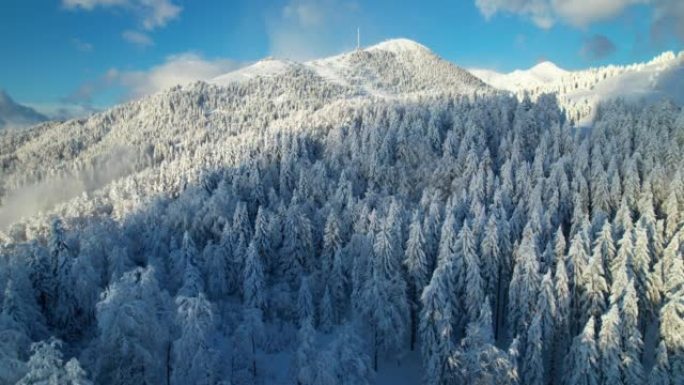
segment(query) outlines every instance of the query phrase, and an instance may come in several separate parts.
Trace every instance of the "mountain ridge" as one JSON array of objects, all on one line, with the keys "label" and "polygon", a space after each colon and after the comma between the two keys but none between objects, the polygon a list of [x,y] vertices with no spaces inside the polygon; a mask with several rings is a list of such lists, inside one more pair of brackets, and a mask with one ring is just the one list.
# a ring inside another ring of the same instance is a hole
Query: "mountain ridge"
[{"label": "mountain ridge", "polygon": [[30,107],[20,104],[13,100],[9,94],[0,88],[0,129],[8,127],[23,127],[35,124],[48,120],[48,118]]}]

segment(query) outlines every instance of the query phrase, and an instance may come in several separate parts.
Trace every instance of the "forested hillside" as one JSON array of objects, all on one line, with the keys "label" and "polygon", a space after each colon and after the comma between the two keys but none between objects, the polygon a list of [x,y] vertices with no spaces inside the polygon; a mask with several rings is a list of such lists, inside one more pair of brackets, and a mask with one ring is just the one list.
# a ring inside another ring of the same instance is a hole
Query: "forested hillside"
[{"label": "forested hillside", "polygon": [[[672,102],[635,103],[618,100],[601,104],[590,127],[577,129],[553,94],[517,97],[490,88],[461,69],[402,41],[342,56],[253,76],[228,76],[225,84],[199,83],[166,91],[84,119],[1,133],[0,280],[0,383],[13,384],[230,384],[362,385],[366,384],[679,385],[684,378],[684,111]],[[23,196],[43,198],[40,213]]]}]

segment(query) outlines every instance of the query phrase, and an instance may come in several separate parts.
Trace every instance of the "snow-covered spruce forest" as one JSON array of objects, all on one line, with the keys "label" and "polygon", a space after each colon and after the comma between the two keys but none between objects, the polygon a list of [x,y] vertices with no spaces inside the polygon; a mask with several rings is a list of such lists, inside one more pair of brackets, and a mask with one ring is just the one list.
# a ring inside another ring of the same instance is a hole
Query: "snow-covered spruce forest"
[{"label": "snow-covered spruce forest", "polygon": [[[361,385],[365,384],[684,385],[684,112],[673,103],[604,102],[589,127],[576,127],[554,95],[514,96],[493,89],[459,68],[405,43],[343,55],[322,71],[294,64],[276,73],[225,84],[199,83],[166,91],[87,118],[0,133],[0,218],[4,229],[0,241],[0,384],[137,385],[233,384]],[[39,211],[28,210],[25,196],[45,202]]]}]

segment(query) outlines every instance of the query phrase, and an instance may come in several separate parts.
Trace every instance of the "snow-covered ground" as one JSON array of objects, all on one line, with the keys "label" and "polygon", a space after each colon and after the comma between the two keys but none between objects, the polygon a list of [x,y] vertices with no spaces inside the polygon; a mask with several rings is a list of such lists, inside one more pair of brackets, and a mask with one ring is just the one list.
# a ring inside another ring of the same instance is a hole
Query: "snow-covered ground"
[{"label": "snow-covered ground", "polygon": [[596,107],[602,102],[616,99],[653,101],[668,99],[680,105],[684,104],[684,51],[677,54],[668,51],[648,62],[622,66],[611,66],[592,68],[585,70],[569,71],[562,69],[550,62],[544,62],[526,70],[518,70],[508,73],[504,73],[483,69],[470,69],[470,72],[495,88],[512,92],[521,95],[528,92],[533,98],[542,93],[556,93],[562,105],[569,110],[571,117],[581,125],[589,124],[595,115]]}]

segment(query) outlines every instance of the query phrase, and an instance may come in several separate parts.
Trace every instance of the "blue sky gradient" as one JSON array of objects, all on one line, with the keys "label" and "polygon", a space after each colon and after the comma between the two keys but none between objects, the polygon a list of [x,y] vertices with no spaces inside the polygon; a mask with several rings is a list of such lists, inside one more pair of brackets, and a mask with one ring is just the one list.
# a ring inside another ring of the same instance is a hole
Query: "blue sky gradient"
[{"label": "blue sky gradient", "polygon": [[[425,0],[421,1],[259,0],[3,0],[0,6],[0,86],[17,100],[40,107],[73,105],[100,108],[154,91],[173,81],[179,71],[188,76],[207,77],[271,55],[301,60],[325,56],[354,48],[357,26],[361,27],[363,44],[368,45],[393,37],[405,37],[422,43],[444,58],[464,67],[488,68],[503,71],[529,67],[542,60],[550,60],[567,70],[612,63],[619,64],[644,61],[665,50],[681,51],[683,42],[684,7],[678,4],[679,0],[652,0],[646,5],[634,5],[635,0],[568,0],[578,4],[577,9],[553,9],[552,0],[535,0],[527,3],[546,4],[541,13],[518,0]],[[597,12],[587,14],[586,4],[591,4]],[[603,3],[608,7],[620,2],[620,9],[602,8]],[[187,65],[176,66],[179,59]]]}]

